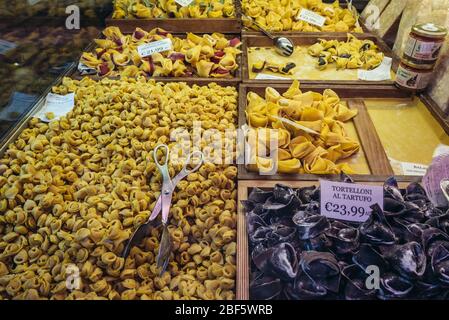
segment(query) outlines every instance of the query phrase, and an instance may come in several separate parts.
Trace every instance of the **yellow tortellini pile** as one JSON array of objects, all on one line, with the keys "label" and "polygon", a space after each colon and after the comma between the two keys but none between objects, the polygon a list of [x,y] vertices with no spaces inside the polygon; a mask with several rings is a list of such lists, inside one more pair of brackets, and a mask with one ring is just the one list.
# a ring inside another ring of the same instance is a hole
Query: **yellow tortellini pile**
[{"label": "yellow tortellini pile", "polygon": [[[224,35],[219,33],[207,34],[200,36],[188,32],[186,39],[176,37],[164,30],[157,28],[147,32],[137,27],[132,35],[123,35],[118,27],[108,27],[103,32],[105,39],[94,39],[97,47],[94,52],[84,52],[81,57],[80,62],[96,71],[99,76],[121,76],[132,77],[142,75],[146,76],[173,77],[185,77],[192,76],[222,78],[231,78],[238,68],[237,57],[241,52],[239,48],[242,42],[237,38],[226,39]],[[170,39],[173,47],[166,51],[153,53],[149,56],[143,57],[139,56],[138,47],[141,45],[161,40]]]},{"label": "yellow tortellini pile", "polygon": [[[338,0],[331,4],[322,3],[322,0],[242,0],[242,7],[243,11],[246,15],[255,19],[257,23],[268,30],[275,31],[290,31],[313,32],[364,32],[358,24],[354,13],[350,10],[346,8],[341,8]],[[298,20],[297,17],[302,8],[312,11],[322,16],[326,19],[322,27],[310,24],[302,20]],[[257,26],[253,26],[251,21],[244,19],[244,26],[258,30]]]},{"label": "yellow tortellini pile", "polygon": [[[267,86],[264,99],[254,92],[248,92],[246,114],[249,127],[247,138],[249,148],[250,170],[264,172],[271,172],[273,166],[277,166],[277,172],[284,173],[337,174],[342,172],[349,174],[355,173],[347,163],[337,163],[340,159],[345,159],[358,152],[360,146],[358,142],[347,136],[344,127],[344,122],[348,121],[357,115],[357,110],[351,110],[343,103],[335,92],[329,89],[324,90],[323,94],[310,91],[303,93],[300,89],[299,81],[295,80],[287,91],[282,95],[273,88]],[[272,140],[277,138],[277,150],[271,148]],[[276,155],[271,152],[277,152],[277,164]]]},{"label": "yellow tortellini pile", "polygon": [[380,65],[384,57],[383,53],[378,51],[377,45],[373,41],[368,39],[362,40],[357,39],[354,35],[348,34],[347,42],[335,40],[326,40],[322,39],[318,42],[308,48],[308,52],[311,56],[318,57],[317,64],[317,69],[325,69],[329,63],[335,63],[337,69],[356,69],[360,68],[367,69],[372,69]]},{"label": "yellow tortellini pile", "polygon": [[113,18],[117,19],[136,18],[140,19],[161,18],[229,18],[235,16],[235,11],[234,0],[194,0],[187,6],[183,6],[179,4],[174,0],[115,0],[114,7]]},{"label": "yellow tortellini pile", "polygon": [[[155,260],[158,250],[161,228],[154,228],[139,246],[133,247],[126,260],[120,256],[132,232],[149,217],[161,189],[161,177],[154,163],[152,152],[157,143],[166,143],[175,148],[168,135],[176,128],[192,129],[193,122],[202,120],[203,128],[213,128],[222,132],[227,129],[235,130],[237,111],[237,93],[235,87],[221,87],[214,83],[204,86],[189,86],[184,83],[157,83],[141,78],[95,81],[88,78],[78,81],[67,78],[52,91],[59,94],[76,93],[76,105],[69,114],[47,124],[34,117],[15,142],[11,144],[0,162],[0,299],[234,299],[236,267],[236,166],[220,165],[209,162],[178,184],[172,200],[169,225],[173,246],[168,269],[161,276]],[[181,169],[182,163],[170,164],[170,173],[173,177]],[[195,145],[203,147],[208,143],[202,140]],[[72,281],[77,275],[80,282]]]}]

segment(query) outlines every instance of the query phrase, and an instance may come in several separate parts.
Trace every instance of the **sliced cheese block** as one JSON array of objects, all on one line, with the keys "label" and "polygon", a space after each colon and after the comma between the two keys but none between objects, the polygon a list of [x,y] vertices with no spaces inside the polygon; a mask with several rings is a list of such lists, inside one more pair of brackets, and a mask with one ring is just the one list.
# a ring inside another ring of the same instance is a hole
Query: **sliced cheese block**
[{"label": "sliced cheese block", "polygon": [[382,37],[386,35],[391,28],[400,17],[408,1],[398,0],[391,0],[387,6],[382,13],[379,19],[379,27],[378,34]]}]

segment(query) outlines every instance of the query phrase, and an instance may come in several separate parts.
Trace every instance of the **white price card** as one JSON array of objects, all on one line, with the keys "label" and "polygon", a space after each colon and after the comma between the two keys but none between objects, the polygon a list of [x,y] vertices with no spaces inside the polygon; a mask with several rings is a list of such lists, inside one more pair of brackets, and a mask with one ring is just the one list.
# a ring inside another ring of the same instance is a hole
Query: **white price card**
[{"label": "white price card", "polygon": [[358,69],[358,79],[368,81],[378,81],[391,80],[391,72],[392,58],[388,57],[384,57],[380,65],[374,69],[370,70],[368,70]]},{"label": "white price card", "polygon": [[[70,93],[66,95],[61,95],[50,93],[49,92],[46,98],[45,105],[39,111],[35,116],[45,122],[49,122],[53,120],[59,119],[60,117],[65,115],[72,110],[75,104],[75,93]],[[50,112],[54,114],[54,119],[48,119],[46,114]]]},{"label": "white price card", "polygon": [[177,3],[183,7],[189,6],[193,1],[194,0],[175,0],[176,4]]},{"label": "white price card", "polygon": [[96,70],[92,68],[87,66],[81,62],[79,62],[78,67],[78,71],[79,71],[81,75],[89,75],[96,74],[97,72]]},{"label": "white price card", "polygon": [[425,165],[416,163],[405,162],[401,162],[401,167],[403,175],[414,176],[424,176],[429,166]]},{"label": "white price card", "polygon": [[297,16],[297,20],[301,20],[313,25],[315,25],[321,27],[324,25],[326,18],[312,11],[302,8]]},{"label": "white price card", "polygon": [[355,222],[363,222],[367,220],[371,213],[371,206],[377,204],[383,209],[383,187],[379,186],[365,185],[361,184],[337,182],[324,180],[320,180],[320,214],[329,218],[330,218]]},{"label": "white price card", "polygon": [[172,49],[172,40],[167,38],[162,40],[156,41],[138,46],[137,50],[138,50],[139,55],[142,57],[146,57],[158,52],[163,52]]},{"label": "white price card", "polygon": [[262,73],[258,73],[255,78],[255,79],[262,80],[291,80],[291,79],[284,77],[268,74]]},{"label": "white price card", "polygon": [[1,39],[0,40],[0,54],[3,54],[12,49],[16,48],[18,46],[15,43],[11,42]]}]

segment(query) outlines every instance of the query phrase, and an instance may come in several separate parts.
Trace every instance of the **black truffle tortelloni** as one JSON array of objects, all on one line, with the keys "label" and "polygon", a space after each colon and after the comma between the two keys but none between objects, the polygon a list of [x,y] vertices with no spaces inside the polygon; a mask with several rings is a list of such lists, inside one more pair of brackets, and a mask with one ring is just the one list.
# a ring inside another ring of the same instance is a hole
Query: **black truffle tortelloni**
[{"label": "black truffle tortelloni", "polygon": [[[346,299],[350,300],[373,299],[414,299],[445,298],[449,296],[449,236],[447,232],[449,224],[449,211],[445,208],[436,208],[427,197],[423,188],[418,184],[412,183],[405,189],[399,189],[395,178],[389,178],[384,185],[384,208],[373,205],[370,217],[363,224],[333,220],[320,215],[319,188],[314,186],[295,189],[278,184],[270,191],[253,188],[244,204],[247,220],[251,264],[250,297],[254,299]],[[366,269],[371,266],[376,266],[380,269],[378,287],[366,287],[367,276]]]}]

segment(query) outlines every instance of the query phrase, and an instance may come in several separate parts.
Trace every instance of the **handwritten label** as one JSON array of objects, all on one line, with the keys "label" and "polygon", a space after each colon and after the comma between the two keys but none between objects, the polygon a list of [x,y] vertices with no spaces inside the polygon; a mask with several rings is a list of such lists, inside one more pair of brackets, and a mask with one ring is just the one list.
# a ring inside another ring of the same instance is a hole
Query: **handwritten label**
[{"label": "handwritten label", "polygon": [[297,17],[297,20],[302,20],[310,24],[315,25],[321,27],[324,25],[326,18],[312,11],[302,8]]},{"label": "handwritten label", "polygon": [[175,0],[175,2],[184,7],[188,6],[194,1],[192,0]]},{"label": "handwritten label", "polygon": [[440,183],[444,179],[449,179],[449,155],[445,154],[434,158],[432,162],[422,180],[422,184],[429,198],[434,205],[443,207],[447,205],[447,201],[441,189]]},{"label": "handwritten label", "polygon": [[384,57],[383,60],[379,66],[374,69],[370,70],[366,70],[360,69],[358,71],[358,79],[368,81],[378,81],[391,80],[391,72],[392,58],[388,57]]},{"label": "handwritten label", "polygon": [[149,56],[155,53],[160,52],[168,51],[168,50],[172,49],[172,43],[171,39],[166,38],[168,39],[165,39],[138,46],[137,50],[140,56],[143,57]]},{"label": "handwritten label", "polygon": [[403,174],[403,175],[416,176],[424,176],[429,166],[425,165],[416,163],[405,162],[401,162],[401,167]]},{"label": "handwritten label", "polygon": [[87,66],[81,62],[79,62],[78,67],[78,71],[79,71],[81,75],[87,75],[96,74],[97,72],[96,70],[92,68]]},{"label": "handwritten label", "polygon": [[16,44],[2,39],[0,39],[0,54],[4,54],[5,53],[12,49],[16,48],[17,46]]},{"label": "handwritten label", "polygon": [[329,218],[349,221],[354,222],[362,222],[366,221],[371,213],[371,209],[370,206],[377,203],[381,207],[383,207],[383,186],[372,186],[350,183],[346,183],[323,180],[320,180],[320,188],[321,192],[320,201],[321,214]]},{"label": "handwritten label", "polygon": [[[46,98],[45,105],[39,111],[35,116],[45,122],[49,122],[53,120],[59,119],[60,117],[65,115],[72,110],[75,104],[75,93],[70,93],[66,95],[61,95],[50,93],[49,92]],[[54,119],[48,119],[46,114],[50,112],[54,114]]]},{"label": "handwritten label", "polygon": [[255,78],[255,79],[262,80],[291,80],[291,79],[284,77],[268,74],[262,73],[258,73]]}]

